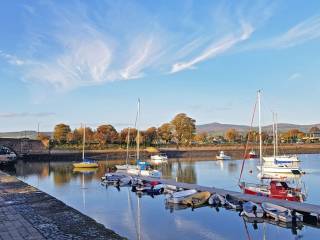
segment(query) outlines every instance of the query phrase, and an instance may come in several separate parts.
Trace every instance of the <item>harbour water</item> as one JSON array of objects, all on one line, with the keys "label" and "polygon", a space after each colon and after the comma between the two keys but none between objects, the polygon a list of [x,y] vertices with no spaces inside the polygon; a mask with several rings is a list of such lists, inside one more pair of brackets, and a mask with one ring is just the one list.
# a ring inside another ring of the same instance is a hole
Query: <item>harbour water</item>
[{"label": "harbour water", "polygon": [[[15,173],[20,179],[61,200],[121,235],[131,239],[278,239],[318,239],[320,235],[320,229],[304,225],[297,229],[285,228],[269,223],[259,223],[255,225],[244,221],[238,212],[228,210],[221,208],[217,210],[208,206],[192,210],[192,208],[170,209],[165,206],[165,197],[161,195],[152,197],[146,195],[139,198],[128,186],[118,189],[114,187],[105,187],[100,184],[100,179],[109,168],[114,166],[107,161],[99,161],[99,168],[95,171],[74,171],[72,163],[68,162],[17,162]],[[195,183],[206,186],[213,186],[230,190],[239,191],[238,182],[242,161],[237,160],[221,161],[186,159],[170,159],[169,163],[161,167],[164,177],[176,179],[182,182]],[[299,155],[302,161],[301,166],[307,173],[301,177],[291,180],[293,184],[298,184],[306,190],[308,194],[306,202],[320,205],[320,192],[318,187],[320,176],[320,154]],[[258,182],[256,166],[259,164],[258,160],[247,160],[245,164],[243,180],[251,182]]]}]

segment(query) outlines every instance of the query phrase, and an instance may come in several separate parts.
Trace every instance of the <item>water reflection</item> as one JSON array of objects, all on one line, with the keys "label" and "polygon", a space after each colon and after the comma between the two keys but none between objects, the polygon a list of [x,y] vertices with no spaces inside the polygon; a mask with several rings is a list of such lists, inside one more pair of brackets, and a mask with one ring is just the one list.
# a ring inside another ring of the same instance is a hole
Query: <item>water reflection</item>
[{"label": "water reflection", "polygon": [[[320,232],[314,228],[298,226],[294,229],[289,226],[278,226],[274,222],[266,223],[243,222],[243,218],[239,217],[238,213],[221,208],[202,207],[193,211],[184,207],[167,206],[164,202],[164,196],[160,195],[153,198],[144,195],[140,198],[127,187],[119,189],[112,187],[107,188],[100,186],[100,179],[107,171],[111,171],[116,162],[100,161],[98,169],[93,170],[73,169],[72,163],[64,162],[32,162],[28,163],[18,162],[16,166],[16,173],[20,178],[65,202],[69,205],[90,216],[107,227],[130,239],[248,239],[247,231],[251,239],[262,239],[265,233],[265,239],[292,238],[292,234],[299,234],[295,237],[302,237],[306,239],[316,239]],[[184,182],[195,183],[206,186],[214,186],[239,191],[237,181],[242,161],[192,161],[188,159],[175,159],[167,164],[156,167],[163,172],[164,177],[176,179]],[[309,189],[308,202],[320,205],[320,198],[317,187],[320,174],[320,155],[314,155],[313,158],[302,156],[304,169],[313,169],[315,173],[289,180],[305,182]],[[248,161],[245,166],[244,173],[244,180],[252,182],[260,182],[256,169],[257,161]]]}]

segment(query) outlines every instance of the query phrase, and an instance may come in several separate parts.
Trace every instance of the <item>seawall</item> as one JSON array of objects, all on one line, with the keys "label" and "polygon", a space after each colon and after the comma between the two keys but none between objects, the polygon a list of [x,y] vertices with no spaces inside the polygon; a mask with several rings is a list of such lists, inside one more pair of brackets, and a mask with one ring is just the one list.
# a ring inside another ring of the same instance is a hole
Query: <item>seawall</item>
[{"label": "seawall", "polygon": [[105,239],[116,240],[125,239],[114,232],[106,228],[91,218],[68,206],[61,201],[27,184],[12,176],[0,171],[0,239],[4,239],[8,240],[15,239],[51,239],[53,240],[62,239],[66,240],[71,239]]}]

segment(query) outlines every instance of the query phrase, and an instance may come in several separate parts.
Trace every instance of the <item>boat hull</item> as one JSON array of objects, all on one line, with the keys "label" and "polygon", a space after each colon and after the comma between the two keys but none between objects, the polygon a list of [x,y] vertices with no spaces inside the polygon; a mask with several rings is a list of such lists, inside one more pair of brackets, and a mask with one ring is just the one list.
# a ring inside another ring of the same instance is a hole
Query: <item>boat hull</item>
[{"label": "boat hull", "polygon": [[98,163],[75,163],[72,165],[76,168],[98,168]]}]

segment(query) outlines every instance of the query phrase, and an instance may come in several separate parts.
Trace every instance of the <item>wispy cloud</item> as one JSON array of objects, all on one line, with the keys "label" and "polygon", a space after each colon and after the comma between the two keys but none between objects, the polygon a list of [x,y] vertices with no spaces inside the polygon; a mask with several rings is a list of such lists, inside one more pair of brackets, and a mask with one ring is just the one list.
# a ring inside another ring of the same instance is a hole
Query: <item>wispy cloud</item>
[{"label": "wispy cloud", "polygon": [[293,74],[289,76],[288,80],[293,80],[300,79],[302,76],[302,74],[297,72],[298,73],[293,73]]},{"label": "wispy cloud", "polygon": [[304,43],[312,40],[320,38],[320,16],[313,16],[295,25],[285,32],[277,36],[258,42],[247,47],[243,50],[270,48],[275,49],[281,49],[293,47]]},{"label": "wispy cloud", "polygon": [[25,62],[21,59],[19,59],[19,58],[15,56],[4,52],[0,50],[0,57],[4,59],[9,63],[13,65],[15,65],[19,66],[25,64]]},{"label": "wispy cloud", "polygon": [[21,118],[28,117],[41,118],[53,116],[55,115],[55,113],[49,112],[41,112],[37,113],[25,112],[18,113],[13,112],[9,113],[0,113],[0,118]]},{"label": "wispy cloud", "polygon": [[246,40],[250,37],[254,30],[252,26],[249,24],[245,23],[243,24],[242,25],[242,33],[239,35],[234,35],[228,36],[224,38],[219,41],[214,43],[206,49],[201,54],[190,60],[189,61],[181,62],[174,63],[171,70],[171,73],[175,73],[183,70],[190,69],[194,68],[195,65],[206,60],[213,58],[225,52],[231,48],[236,44],[242,41]]}]

